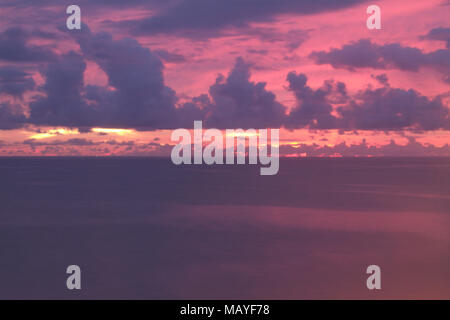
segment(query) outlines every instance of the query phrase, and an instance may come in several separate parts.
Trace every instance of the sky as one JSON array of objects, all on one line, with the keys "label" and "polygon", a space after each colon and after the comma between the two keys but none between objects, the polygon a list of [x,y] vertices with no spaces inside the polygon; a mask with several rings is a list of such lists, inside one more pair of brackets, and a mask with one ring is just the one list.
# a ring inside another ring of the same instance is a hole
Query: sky
[{"label": "sky", "polygon": [[[192,129],[194,120],[202,120],[205,128],[280,128],[280,155],[289,157],[327,156],[450,156],[450,119],[449,112],[450,90],[450,2],[446,0],[384,0],[380,1],[340,0],[311,1],[307,0],[129,0],[65,1],[0,0],[0,156],[167,156],[175,143],[170,140],[171,131],[178,128]],[[67,30],[66,7],[76,3],[81,9],[82,30]],[[374,4],[381,8],[381,30],[370,30],[366,27],[367,7]]]}]

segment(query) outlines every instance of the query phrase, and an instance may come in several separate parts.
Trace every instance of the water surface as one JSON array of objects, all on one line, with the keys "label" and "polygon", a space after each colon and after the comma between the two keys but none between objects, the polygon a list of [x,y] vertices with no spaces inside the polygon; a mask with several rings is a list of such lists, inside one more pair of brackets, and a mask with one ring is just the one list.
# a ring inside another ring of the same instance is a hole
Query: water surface
[{"label": "water surface", "polygon": [[[174,166],[169,159],[135,158],[1,158],[0,163],[0,298],[63,298],[230,299],[391,298],[450,298],[450,158],[281,159],[279,175],[259,176],[259,166]],[[374,292],[367,291],[365,268],[373,263],[382,268],[382,291]],[[82,291],[68,291],[65,286],[67,265],[78,264],[82,270]]]}]

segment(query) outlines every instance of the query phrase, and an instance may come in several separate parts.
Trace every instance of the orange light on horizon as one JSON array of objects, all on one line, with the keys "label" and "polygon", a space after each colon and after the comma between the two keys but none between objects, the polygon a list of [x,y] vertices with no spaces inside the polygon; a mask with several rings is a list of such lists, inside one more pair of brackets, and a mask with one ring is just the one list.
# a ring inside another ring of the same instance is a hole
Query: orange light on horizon
[{"label": "orange light on horizon", "polygon": [[136,131],[131,129],[126,129],[108,128],[92,128],[91,130],[92,132],[101,133],[105,133],[112,134],[110,133],[116,134],[121,136],[134,133]]},{"label": "orange light on horizon", "polygon": [[259,132],[255,131],[256,132],[238,131],[237,130],[233,132],[229,132],[225,131],[225,136],[230,137],[248,137],[259,136]]},{"label": "orange light on horizon", "polygon": [[51,137],[59,135],[66,135],[75,134],[79,134],[79,131],[77,130],[68,129],[64,128],[60,128],[56,129],[53,129],[48,131],[35,134],[30,136],[29,138],[31,139],[35,139],[37,140]]}]

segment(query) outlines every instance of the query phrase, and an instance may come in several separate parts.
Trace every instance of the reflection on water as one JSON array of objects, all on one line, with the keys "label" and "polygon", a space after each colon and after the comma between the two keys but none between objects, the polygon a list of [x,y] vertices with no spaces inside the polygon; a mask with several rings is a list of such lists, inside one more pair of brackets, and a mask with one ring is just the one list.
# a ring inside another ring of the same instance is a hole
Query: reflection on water
[{"label": "reflection on water", "polygon": [[[229,298],[241,299],[366,298],[450,298],[450,159],[286,159],[281,162],[279,175],[270,177],[261,177],[256,166],[174,167],[168,159],[130,159],[126,158],[88,159],[0,159],[0,298]],[[382,291],[370,293],[365,286],[365,268],[371,264],[380,265],[382,272]],[[74,292],[65,289],[65,268],[71,264],[81,265],[82,273],[82,291]]]}]

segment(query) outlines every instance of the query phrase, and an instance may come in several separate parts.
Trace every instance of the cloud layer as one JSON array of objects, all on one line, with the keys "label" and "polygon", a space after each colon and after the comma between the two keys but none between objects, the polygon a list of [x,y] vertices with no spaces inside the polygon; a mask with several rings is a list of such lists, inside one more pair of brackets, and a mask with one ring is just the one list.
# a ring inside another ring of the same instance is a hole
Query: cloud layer
[{"label": "cloud layer", "polygon": [[[163,51],[151,51],[132,38],[115,39],[108,33],[92,33],[86,25],[82,31],[71,34],[79,45],[79,53],[73,51],[57,56],[40,70],[46,82],[38,88],[41,94],[34,97],[29,103],[29,118],[17,111],[22,109],[8,102],[1,105],[0,124],[3,129],[17,128],[26,123],[38,125],[76,127],[86,130],[93,127],[128,128],[143,130],[170,129],[180,127],[192,127],[193,120],[203,120],[206,126],[221,128],[261,128],[272,127],[355,130],[425,130],[450,129],[449,111],[443,96],[429,98],[412,89],[408,90],[390,87],[386,75],[375,76],[383,87],[377,88],[368,87],[353,95],[349,94],[345,83],[327,80],[317,89],[309,87],[307,75],[292,71],[286,76],[288,90],[295,96],[296,104],[289,112],[287,107],[277,101],[275,94],[267,90],[265,83],[251,81],[251,66],[239,57],[227,76],[219,75],[207,93],[179,104],[176,92],[165,84],[163,59],[174,59],[172,55]],[[362,40],[339,49],[333,49],[328,52],[315,52],[310,55],[319,63],[330,63],[335,67],[383,69],[392,66],[402,69],[414,71],[421,65],[433,65],[443,68],[449,63],[445,59],[447,52],[440,50],[426,54],[417,49],[394,44],[379,46],[368,40]],[[16,67],[1,67],[0,72],[0,87],[4,93],[20,98],[26,91],[34,90],[35,83],[28,73]],[[95,62],[106,75],[108,80],[107,86],[84,84],[87,61]],[[30,49],[42,52],[23,42],[17,55],[23,58]],[[16,34],[26,34],[22,31],[15,30]]]},{"label": "cloud layer", "polygon": [[[359,41],[344,45],[340,49],[334,48],[328,51],[314,51],[309,56],[318,64],[329,64],[336,68],[345,68],[353,71],[359,68],[388,69],[392,68],[407,71],[412,71],[416,72],[422,67],[429,67],[450,75],[450,50],[442,49],[426,53],[423,52],[419,49],[405,46],[395,43],[381,45],[374,43],[369,39],[361,39]],[[434,34],[441,39],[441,32],[435,32]]]},{"label": "cloud layer", "polygon": [[270,21],[276,16],[282,14],[301,14],[305,15],[336,10],[349,7],[365,1],[361,0],[348,0],[344,1],[330,0],[317,1],[299,0],[233,0],[221,1],[199,0],[179,0],[173,5],[148,18],[126,22],[133,32],[139,34],[156,34],[160,33],[185,35],[191,37],[200,37],[217,35],[219,30],[228,27],[243,27],[252,22]]}]

